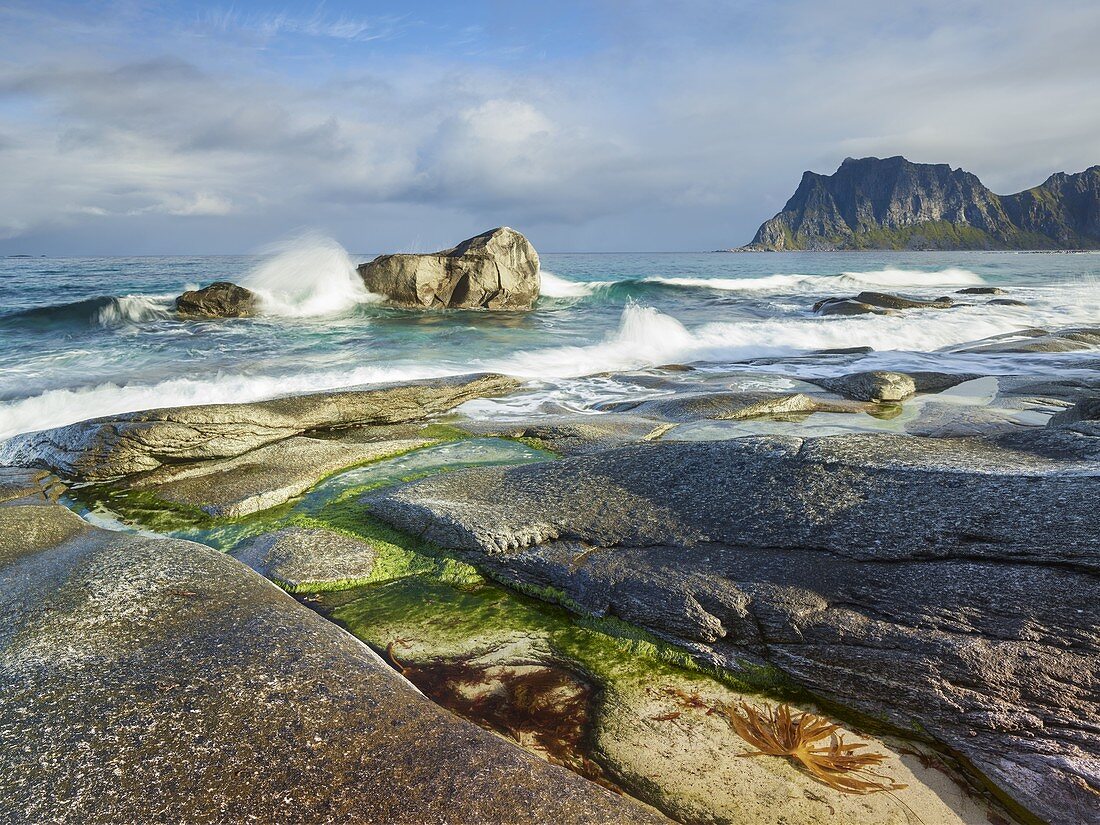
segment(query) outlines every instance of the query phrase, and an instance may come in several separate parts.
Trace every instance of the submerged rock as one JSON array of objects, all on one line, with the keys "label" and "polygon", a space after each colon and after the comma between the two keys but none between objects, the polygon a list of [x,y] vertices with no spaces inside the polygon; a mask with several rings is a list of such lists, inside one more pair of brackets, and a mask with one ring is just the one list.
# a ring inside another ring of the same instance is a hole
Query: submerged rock
[{"label": "submerged rock", "polygon": [[242,541],[229,554],[287,591],[317,591],[339,586],[347,586],[370,578],[377,555],[368,542],[325,529],[289,527]]},{"label": "submerged rock", "polygon": [[909,730],[917,728],[963,757],[1018,805],[1055,824],[1085,822],[1096,808],[1090,782],[1098,767],[1091,739],[1100,719],[1100,696],[1094,674],[1100,671],[1100,563],[1093,498],[1100,467],[1095,437],[1054,429],[1006,436],[1003,442],[863,435],[807,439],[770,437],[695,444],[657,442],[522,468],[462,471],[371,494],[363,500],[371,514],[466,555],[504,581],[555,589],[579,609],[639,624],[720,664],[734,667],[745,659],[774,665],[820,696]]},{"label": "submerged rock", "polygon": [[492,373],[382,385],[373,389],[317,393],[242,404],[215,404],[157,409],[89,420],[58,428],[17,436],[4,444],[5,458],[9,464],[50,469],[66,477],[84,480],[102,480],[155,469],[165,464],[233,457],[304,432],[419,420],[455,407],[471,399],[505,394],[520,386],[517,380]]},{"label": "submerged rock", "polygon": [[828,298],[817,302],[813,306],[813,312],[825,316],[835,315],[844,316],[868,314],[887,315],[897,314],[892,310],[886,309],[852,299],[846,298]]},{"label": "submerged rock", "polygon": [[806,379],[828,390],[852,399],[864,401],[888,402],[901,401],[913,395],[917,390],[916,384],[911,376],[902,373],[886,371],[869,371],[834,377]]},{"label": "submerged rock", "polygon": [[956,350],[960,352],[991,353],[1047,353],[1070,352],[1100,347],[1100,328],[1079,327],[1063,329],[1051,332],[1041,329],[1026,329],[994,336],[974,342]]},{"label": "submerged rock", "polygon": [[110,824],[140,822],[492,822],[629,823],[666,821],[655,813],[535,757],[433,704],[358,640],[301,605],[232,558],[195,543],[97,530],[60,505],[0,507],[0,778],[0,821]]},{"label": "submerged rock", "polygon": [[394,304],[414,308],[468,308],[502,310],[530,310],[540,292],[539,257],[530,242],[520,233],[507,227],[501,227],[462,242],[454,248],[430,254],[399,254],[383,255],[357,268],[368,290],[386,297]]},{"label": "submerged rock", "polygon": [[813,305],[813,312],[823,315],[890,314],[899,310],[925,308],[950,308],[956,304],[950,297],[941,297],[930,301],[871,291],[864,291],[853,297],[832,297],[820,300]]},{"label": "submerged rock", "polygon": [[805,415],[829,405],[802,393],[756,392],[710,392],[706,393],[692,393],[642,401],[622,401],[603,404],[598,409],[613,412],[623,412],[675,422],[683,422],[703,419],[724,420],[737,420],[765,416]]},{"label": "submerged rock", "polygon": [[982,286],[978,287],[969,287],[957,290],[955,294],[976,295],[999,295],[1006,294],[1006,290],[997,287],[987,286]]},{"label": "submerged rock", "polygon": [[176,299],[176,309],[180,314],[193,316],[226,318],[235,317],[247,317],[257,314],[259,302],[258,296],[250,290],[232,283],[219,281],[201,289],[185,292]]}]

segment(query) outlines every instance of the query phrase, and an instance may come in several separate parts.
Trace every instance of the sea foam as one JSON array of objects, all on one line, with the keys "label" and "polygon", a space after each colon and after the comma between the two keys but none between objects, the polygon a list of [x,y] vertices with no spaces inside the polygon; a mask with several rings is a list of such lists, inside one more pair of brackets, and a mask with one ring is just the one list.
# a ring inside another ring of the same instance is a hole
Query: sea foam
[{"label": "sea foam", "polygon": [[359,304],[382,300],[367,290],[346,250],[334,240],[316,233],[305,233],[264,249],[268,257],[242,279],[241,285],[259,294],[264,314],[298,317],[333,315],[346,312]]}]

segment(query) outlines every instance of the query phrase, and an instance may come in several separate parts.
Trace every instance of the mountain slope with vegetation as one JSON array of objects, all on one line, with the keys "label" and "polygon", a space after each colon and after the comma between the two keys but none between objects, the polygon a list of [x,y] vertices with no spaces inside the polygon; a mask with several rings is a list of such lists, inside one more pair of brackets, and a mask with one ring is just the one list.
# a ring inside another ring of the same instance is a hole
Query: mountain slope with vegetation
[{"label": "mountain slope with vegetation", "polygon": [[757,251],[893,249],[953,250],[1018,249],[1100,249],[1100,165],[1075,174],[1056,173],[1040,186],[1012,195],[993,194],[974,174],[942,164],[917,164],[898,156],[889,158],[846,159],[832,176],[805,171],[799,186],[782,211],[761,225],[751,243],[742,249]]}]

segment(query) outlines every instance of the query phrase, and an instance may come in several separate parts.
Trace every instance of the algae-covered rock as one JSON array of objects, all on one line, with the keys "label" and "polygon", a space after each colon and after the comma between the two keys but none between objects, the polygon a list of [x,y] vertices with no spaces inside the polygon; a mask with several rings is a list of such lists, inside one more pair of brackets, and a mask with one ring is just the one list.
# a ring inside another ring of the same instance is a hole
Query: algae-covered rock
[{"label": "algae-covered rock", "polygon": [[325,529],[289,527],[242,541],[229,554],[287,591],[320,590],[349,585],[370,579],[377,555],[369,542]]},{"label": "algae-covered rock", "polygon": [[143,822],[414,823],[434,822],[627,823],[665,821],[660,817],[561,768],[552,766],[432,704],[359,641],[298,603],[235,560],[202,545],[94,529],[62,506],[0,507],[0,809],[0,821],[112,825]]},{"label": "algae-covered rock", "polygon": [[1094,675],[1100,671],[1100,593],[1095,576],[1100,548],[1094,509],[1100,439],[1052,428],[989,440],[856,435],[819,438],[750,438],[708,443],[653,443],[521,468],[463,471],[368,495],[363,501],[373,515],[463,553],[502,580],[553,588],[581,610],[618,616],[725,664],[748,657],[774,665],[820,696],[905,729],[916,729],[958,753],[1016,804],[1053,823],[1087,821],[1096,802],[1088,783],[1098,769],[1091,736],[1100,719],[1100,696]]}]

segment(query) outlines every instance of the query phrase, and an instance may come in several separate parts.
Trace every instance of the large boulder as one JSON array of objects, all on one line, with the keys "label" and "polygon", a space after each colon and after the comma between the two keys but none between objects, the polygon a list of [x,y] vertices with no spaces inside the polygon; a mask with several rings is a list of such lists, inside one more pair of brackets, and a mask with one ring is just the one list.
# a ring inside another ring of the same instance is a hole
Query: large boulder
[{"label": "large boulder", "polygon": [[204,317],[247,317],[257,314],[259,302],[257,295],[250,290],[232,283],[219,281],[201,289],[188,291],[179,296],[176,301],[176,309],[181,315]]},{"label": "large boulder", "polygon": [[520,233],[507,227],[500,227],[466,240],[451,249],[429,254],[401,254],[383,255],[357,269],[370,292],[385,296],[393,304],[414,308],[466,308],[504,310],[530,310],[540,292],[539,257],[530,242]]}]

